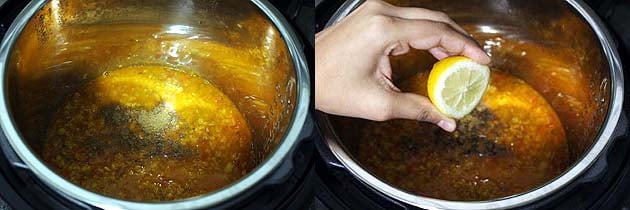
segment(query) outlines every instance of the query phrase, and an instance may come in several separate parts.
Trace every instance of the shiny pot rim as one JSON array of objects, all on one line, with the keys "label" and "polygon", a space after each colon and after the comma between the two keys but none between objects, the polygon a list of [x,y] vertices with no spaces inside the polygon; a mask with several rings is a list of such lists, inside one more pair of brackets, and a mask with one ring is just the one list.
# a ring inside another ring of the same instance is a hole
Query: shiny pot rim
[{"label": "shiny pot rim", "polygon": [[[363,183],[385,195],[412,206],[427,209],[502,209],[519,207],[541,199],[553,193],[567,185],[581,175],[595,162],[610,142],[621,116],[624,90],[624,79],[619,55],[616,49],[617,44],[594,11],[581,0],[563,0],[570,6],[582,17],[594,32],[601,46],[609,66],[611,78],[611,85],[609,110],[602,127],[599,131],[596,140],[588,151],[569,169],[562,174],[546,184],[523,193],[496,199],[484,201],[454,201],[432,198],[408,193],[384,182],[361,167],[359,163],[354,160],[350,154],[345,151],[343,146],[334,133],[332,126],[326,114],[320,113],[316,114],[316,121],[322,131],[324,144],[329,148],[336,159],[340,161],[349,172]],[[347,0],[333,15],[325,26],[330,27],[348,15],[366,0]]]},{"label": "shiny pot rim", "polygon": [[270,156],[247,175],[234,183],[214,192],[186,199],[153,203],[128,201],[109,197],[86,190],[68,181],[51,170],[30,150],[28,145],[22,138],[10,113],[10,108],[8,102],[7,72],[10,53],[24,28],[31,19],[48,1],[44,0],[37,0],[29,3],[18,15],[9,28],[0,46],[0,76],[3,80],[4,85],[0,86],[0,125],[2,130],[13,150],[35,175],[47,185],[67,196],[97,207],[105,209],[194,209],[215,206],[225,202],[242,194],[260,182],[280,166],[294,149],[298,143],[306,122],[310,100],[310,80],[305,56],[302,50],[302,44],[297,35],[290,26],[288,22],[277,9],[266,0],[250,0],[271,22],[281,34],[289,51],[294,67],[297,83],[297,92],[295,109],[288,128],[283,137],[281,142]]}]

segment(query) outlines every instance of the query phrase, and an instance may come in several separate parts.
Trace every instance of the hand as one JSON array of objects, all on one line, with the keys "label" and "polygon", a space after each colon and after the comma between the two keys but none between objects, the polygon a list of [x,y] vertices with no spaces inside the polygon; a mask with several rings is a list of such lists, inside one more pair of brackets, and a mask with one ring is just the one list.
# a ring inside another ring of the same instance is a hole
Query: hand
[{"label": "hand", "polygon": [[439,60],[454,55],[463,55],[483,64],[489,63],[490,59],[472,38],[466,35],[465,31],[446,15],[443,13],[420,8],[406,8],[393,6],[381,1],[368,0],[343,20],[316,35],[315,64],[315,105],[318,110],[332,114],[382,121],[396,118],[411,119],[433,123],[445,130],[451,132],[455,130],[455,121],[440,113],[432,104],[428,98],[415,94],[402,92],[392,83],[392,72],[388,56],[406,54],[410,48],[427,50]]}]

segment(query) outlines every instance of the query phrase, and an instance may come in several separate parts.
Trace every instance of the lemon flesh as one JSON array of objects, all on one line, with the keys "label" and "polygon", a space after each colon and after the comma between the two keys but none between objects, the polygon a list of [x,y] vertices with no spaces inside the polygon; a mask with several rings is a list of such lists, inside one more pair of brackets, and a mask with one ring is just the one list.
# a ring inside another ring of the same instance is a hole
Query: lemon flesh
[{"label": "lemon flesh", "polygon": [[444,59],[436,63],[431,70],[427,84],[429,97],[434,106],[441,112],[446,115],[453,118],[459,119],[470,113],[477,105],[480,101],[488,86],[490,75],[490,71],[487,66],[479,64],[468,58],[461,56],[457,56]]}]

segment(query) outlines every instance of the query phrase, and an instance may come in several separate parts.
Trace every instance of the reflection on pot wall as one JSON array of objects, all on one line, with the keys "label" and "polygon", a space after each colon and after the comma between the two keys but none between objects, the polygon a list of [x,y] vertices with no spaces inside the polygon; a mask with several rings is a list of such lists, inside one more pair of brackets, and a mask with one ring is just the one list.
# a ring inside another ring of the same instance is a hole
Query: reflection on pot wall
[{"label": "reflection on pot wall", "polygon": [[17,42],[10,57],[8,86],[12,112],[21,133],[35,151],[40,152],[54,112],[63,105],[68,95],[75,92],[89,82],[109,71],[128,66],[153,64],[175,68],[198,75],[208,81],[231,99],[248,123],[253,137],[251,166],[246,169],[251,170],[273,152],[282,139],[293,114],[296,95],[296,81],[294,67],[286,45],[279,32],[256,6],[247,1],[124,1],[117,0],[99,1],[73,1],[53,0],[47,4],[27,25]]},{"label": "reflection on pot wall", "polygon": [[[566,134],[566,138],[570,161],[555,160],[561,169],[567,169],[574,163],[589,149],[598,133],[608,110],[610,95],[610,82],[609,67],[605,61],[600,45],[593,32],[573,10],[563,1],[536,1],[478,0],[455,4],[451,1],[432,1],[428,0],[404,1],[391,0],[394,5],[421,7],[445,12],[472,35],[492,57],[491,68],[496,71],[506,72],[522,80],[543,96],[558,116]],[[387,137],[380,139],[374,136],[365,136],[366,131],[378,129],[363,120],[333,117],[331,120],[338,136],[349,151],[359,162],[369,169],[377,167],[374,162],[370,164],[368,155],[362,155],[360,148],[369,142],[387,141]],[[405,91],[411,91],[422,94],[424,90],[408,83],[417,83],[430,69],[435,59],[425,52],[413,51],[405,55],[391,58],[395,82]],[[389,152],[393,167],[382,172],[372,171],[376,175],[397,186],[409,190],[414,187],[400,185],[413,182],[396,181],[387,178],[387,174],[396,173],[410,177],[409,172],[393,166],[397,164],[404,169],[411,160],[396,160],[397,152]],[[459,191],[459,199],[432,193],[432,197],[469,200],[497,198],[507,194],[489,192],[486,197],[477,195],[464,195]],[[545,183],[562,172],[560,170],[526,188],[514,191],[506,190],[514,193],[523,192]],[[470,174],[470,185],[485,184],[483,177]],[[381,129],[393,124],[399,124],[403,121],[382,122]],[[397,145],[402,150],[409,150],[413,145]],[[523,136],[540,134],[534,133],[524,133]],[[456,180],[452,180],[451,187],[456,185]],[[415,168],[424,166],[414,164]],[[399,130],[405,127],[398,125]],[[415,193],[426,194],[415,190]],[[420,148],[424,145],[414,145]]]}]

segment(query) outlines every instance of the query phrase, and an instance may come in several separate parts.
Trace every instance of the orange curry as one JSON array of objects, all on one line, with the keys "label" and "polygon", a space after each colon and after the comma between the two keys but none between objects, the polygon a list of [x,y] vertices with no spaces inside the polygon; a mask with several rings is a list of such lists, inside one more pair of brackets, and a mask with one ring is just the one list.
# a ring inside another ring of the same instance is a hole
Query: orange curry
[{"label": "orange curry", "polygon": [[237,180],[253,169],[251,133],[245,119],[229,98],[207,81],[196,75],[162,66],[127,66],[118,70],[106,72],[67,98],[66,102],[56,113],[49,128],[42,154],[50,167],[69,180],[89,190],[118,198],[139,201],[154,201],[179,199],[198,195],[219,189]]}]

